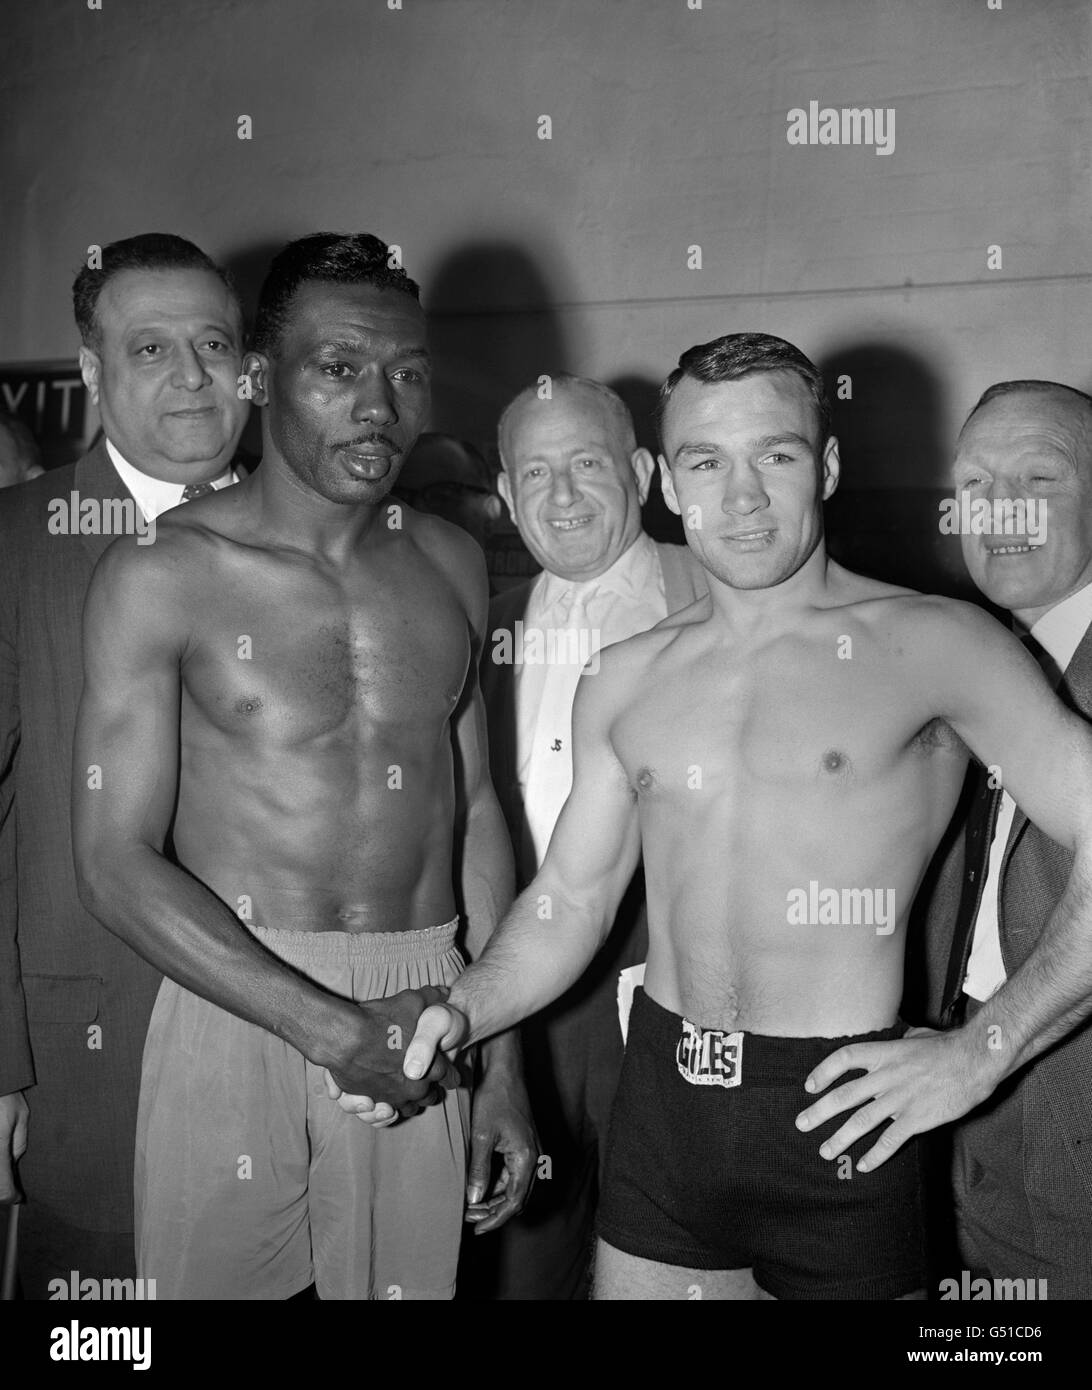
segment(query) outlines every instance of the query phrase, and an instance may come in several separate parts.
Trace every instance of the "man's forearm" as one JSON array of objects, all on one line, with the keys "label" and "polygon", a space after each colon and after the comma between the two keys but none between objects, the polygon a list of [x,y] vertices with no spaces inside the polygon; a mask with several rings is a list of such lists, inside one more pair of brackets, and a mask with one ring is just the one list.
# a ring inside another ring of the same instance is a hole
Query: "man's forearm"
[{"label": "man's forearm", "polygon": [[996,994],[992,996],[962,1029],[971,1054],[979,1052],[993,1062],[999,1082],[1069,1033],[1092,1013],[1092,871],[1087,850],[1076,857],[1065,892],[1046,922],[1031,955]]},{"label": "man's forearm", "polygon": [[221,901],[197,880],[148,846],[136,846],[109,860],[109,867],[78,875],[81,898],[88,910],[105,926],[177,983],[233,1014],[267,1029],[291,1044],[317,1065],[332,1066],[339,1060],[339,1041],[353,1007],[304,979],[263,948]]},{"label": "man's forearm", "polygon": [[[506,825],[495,797],[490,794],[479,798],[468,817],[464,842],[460,881],[462,904],[467,923],[465,942],[468,957],[472,964],[479,959],[502,919],[511,906],[515,888],[513,857]],[[518,1030],[514,1028],[492,1036],[482,1044],[479,1054],[482,1076],[522,1077],[522,1052]]]},{"label": "man's forearm", "polygon": [[601,945],[610,924],[600,907],[570,901],[541,875],[521,895],[489,941],[480,960],[470,966],[452,985],[449,1002],[468,1017],[470,1028],[465,1044],[487,1039],[525,1019],[564,993],[582,974]]}]

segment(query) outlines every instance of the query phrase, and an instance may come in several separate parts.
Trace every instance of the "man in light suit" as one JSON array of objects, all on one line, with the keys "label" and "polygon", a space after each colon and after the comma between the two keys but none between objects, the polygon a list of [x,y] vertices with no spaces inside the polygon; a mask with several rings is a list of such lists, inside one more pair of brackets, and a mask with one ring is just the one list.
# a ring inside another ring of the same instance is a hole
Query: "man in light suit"
[{"label": "man in light suit", "polygon": [[[482,680],[488,715],[493,780],[515,845],[520,889],[535,875],[572,782],[569,717],[581,667],[599,648],[623,640],[709,595],[702,571],[687,547],[655,543],[641,528],[641,512],[656,464],[648,451],[637,447],[631,414],[616,393],[599,382],[564,374],[552,378],[550,399],[541,400],[537,386],[523,391],[507,406],[498,425],[502,470],[497,487],[524,542],[544,570],[534,580],[498,595],[490,606],[491,654],[482,660]],[[580,983],[524,1028],[529,1090],[548,1167],[525,1217],[510,1224],[485,1251],[467,1251],[476,1265],[495,1258],[495,1269],[476,1268],[475,1291],[513,1300],[586,1298],[602,1145],[623,1055],[617,996],[620,971],[643,963],[648,948],[642,885],[638,874],[623,903],[610,939]],[[536,660],[533,631],[543,632],[545,645]]]},{"label": "man in light suit", "polygon": [[[975,584],[992,603],[1011,612],[1014,627],[1036,655],[1063,702],[1086,718],[1092,717],[1092,397],[1057,383],[1013,380],[992,386],[976,405],[959,436],[954,473],[957,497],[965,504],[1022,501],[1026,524],[1014,534],[963,534],[963,555]],[[975,1277],[1046,1280],[1049,1299],[1092,1299],[1092,1025],[1086,1019],[959,1124],[954,1131],[954,1190],[960,1257]],[[972,1016],[1028,958],[1065,887],[1074,858],[1029,821],[1004,790],[1004,766],[978,771],[965,822],[941,866],[929,905],[927,937],[931,1021],[949,1028]]]},{"label": "man in light suit", "polygon": [[81,613],[94,564],[121,528],[153,541],[155,517],[174,505],[237,481],[233,459],[250,405],[238,395],[243,326],[239,302],[224,273],[198,247],[176,236],[148,233],[105,246],[98,266],[81,268],[73,288],[83,381],[100,411],[104,436],[81,460],[5,492],[0,500],[0,1200],[12,1201],[17,1192],[13,1163],[25,1149],[18,1176],[26,1198],[20,1233],[20,1278],[25,1298],[49,1298],[52,1281],[69,1277],[126,1278],[135,1274],[133,1240],[133,1149],[142,1051],[147,1024],[161,977],[147,962],[99,926],[79,904],[73,867],[70,828],[72,738],[82,678]]}]

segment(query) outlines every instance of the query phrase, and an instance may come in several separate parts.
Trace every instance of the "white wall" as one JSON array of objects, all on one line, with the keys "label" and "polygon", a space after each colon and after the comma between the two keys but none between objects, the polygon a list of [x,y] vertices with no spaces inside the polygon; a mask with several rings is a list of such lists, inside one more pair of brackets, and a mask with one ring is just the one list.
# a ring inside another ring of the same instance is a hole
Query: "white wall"
[{"label": "white wall", "polygon": [[[1089,95],[1090,13],[1086,0],[1005,1],[999,12],[976,0],[734,0],[574,0],[406,0],[397,12],[384,0],[103,0],[101,13],[72,0],[7,0],[0,150],[4,195],[0,212],[0,360],[72,356],[75,344],[68,289],[87,247],[145,230],[175,230],[241,267],[248,289],[277,244],[310,230],[371,230],[403,246],[407,269],[424,284],[442,357],[436,426],[486,436],[504,397],[536,373],[558,367],[657,383],[686,346],[730,330],[759,328],[788,336],[831,369],[854,362],[860,445],[849,472],[856,486],[937,484],[959,417],[991,380],[1027,374],[1092,386],[1088,333],[1092,291]],[[895,108],[895,151],[789,146],[786,112],[815,98],[823,105]],[[1003,269],[986,270],[987,245],[1002,246]],[[236,139],[238,115],[253,117],[254,139]],[[687,247],[702,245],[703,269],[687,270]],[[552,141],[535,137],[539,115],[552,116]]]}]

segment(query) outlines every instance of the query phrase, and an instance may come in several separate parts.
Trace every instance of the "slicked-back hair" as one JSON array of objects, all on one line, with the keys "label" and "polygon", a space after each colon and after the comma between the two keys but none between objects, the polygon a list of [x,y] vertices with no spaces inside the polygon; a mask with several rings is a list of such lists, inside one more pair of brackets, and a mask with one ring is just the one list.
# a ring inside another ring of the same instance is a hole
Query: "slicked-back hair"
[{"label": "slicked-back hair", "polygon": [[993,384],[983,393],[968,415],[960,431],[961,435],[978,412],[993,400],[1015,394],[1054,394],[1059,393],[1074,398],[1083,405],[1086,413],[1086,425],[1092,433],[1092,397],[1076,388],[1052,381],[1029,379],[1005,381]]},{"label": "slicked-back hair", "polygon": [[[552,373],[551,380],[552,399],[556,397],[558,389],[585,388],[600,397],[617,420],[621,430],[624,449],[628,460],[637,447],[634,421],[628,406],[612,388],[594,379],[566,372]],[[526,401],[538,398],[539,387],[537,383],[523,388],[504,408],[498,422],[498,449],[503,467],[507,472],[508,464],[505,454],[505,438],[507,426],[512,415]]]},{"label": "slicked-back hair", "polygon": [[72,290],[74,314],[83,344],[94,351],[101,350],[102,337],[97,315],[97,306],[103,290],[111,279],[125,270],[160,271],[187,269],[207,271],[218,277],[231,296],[242,318],[239,297],[228,273],[196,245],[182,237],[165,233],[146,233],[108,244],[101,249],[101,268],[82,267],[76,276]]},{"label": "slicked-back hair", "polygon": [[667,378],[660,389],[655,415],[658,437],[663,448],[663,425],[667,404],[679,382],[686,376],[706,384],[740,380],[753,375],[785,371],[793,372],[806,384],[816,408],[819,435],[818,448],[822,450],[831,434],[831,408],[822,376],[812,361],[790,342],[774,336],[760,333],[736,333],[692,347],[682,354],[676,367]]},{"label": "slicked-back hair", "polygon": [[389,265],[390,248],[378,238],[366,233],[316,233],[288,243],[273,260],[260,292],[251,346],[270,357],[276,354],[289,318],[292,301],[299,287],[307,281],[335,284],[361,284],[403,292],[419,303],[420,289],[402,268]]}]

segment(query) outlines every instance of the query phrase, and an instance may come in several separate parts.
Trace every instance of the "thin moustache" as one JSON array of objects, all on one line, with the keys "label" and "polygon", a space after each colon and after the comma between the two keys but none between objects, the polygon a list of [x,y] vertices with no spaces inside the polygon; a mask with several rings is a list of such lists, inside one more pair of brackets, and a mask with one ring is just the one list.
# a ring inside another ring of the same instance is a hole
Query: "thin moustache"
[{"label": "thin moustache", "polygon": [[[358,439],[348,442],[338,443],[334,447],[340,450],[352,450],[365,451],[371,453],[383,453],[394,454],[400,452],[399,446],[385,436],[371,436],[365,439]],[[383,446],[379,449],[372,446]]]}]

